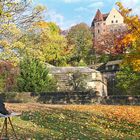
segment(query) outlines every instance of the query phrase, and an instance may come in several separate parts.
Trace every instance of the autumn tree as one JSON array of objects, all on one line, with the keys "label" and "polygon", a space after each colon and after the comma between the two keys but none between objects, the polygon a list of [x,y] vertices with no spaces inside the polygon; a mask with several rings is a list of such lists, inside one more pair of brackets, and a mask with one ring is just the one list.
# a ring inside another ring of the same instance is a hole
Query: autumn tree
[{"label": "autumn tree", "polygon": [[126,51],[124,47],[119,47],[118,49],[118,42],[121,38],[123,36],[127,33],[127,28],[122,27],[124,28],[120,31],[114,31],[101,34],[100,37],[97,38],[95,42],[94,40],[94,48],[96,49],[96,53],[99,54],[103,54],[116,55],[125,53]]},{"label": "autumn tree", "polygon": [[134,15],[132,15],[132,10],[124,7],[119,1],[117,4],[119,7],[120,12],[124,18],[124,22],[127,26],[128,30],[127,34],[126,34],[122,37],[118,43],[118,48],[123,46],[124,47],[128,50],[128,54],[127,52],[124,59],[124,65],[130,64],[129,65],[131,66],[133,71],[135,71],[140,72],[140,40],[139,42],[140,38],[140,26],[139,17]]},{"label": "autumn tree", "polygon": [[118,87],[119,87],[126,91],[127,94],[140,94],[139,92],[140,82],[140,26],[139,17],[132,14],[132,10],[124,7],[119,1],[117,4],[119,7],[120,12],[124,18],[124,21],[127,27],[128,31],[118,40],[117,45],[118,49],[122,48],[122,47],[126,49],[127,51],[127,52],[124,56],[122,65],[121,66],[121,71],[117,73]]},{"label": "autumn tree", "polygon": [[71,28],[69,31],[67,36],[66,36],[68,41],[68,45],[73,46],[73,55],[71,56],[70,63],[77,65],[81,62],[84,64],[89,64],[91,59],[92,59],[92,35],[89,27],[84,23],[79,23],[81,24],[78,24],[72,27]]},{"label": "autumn tree", "polygon": [[0,3],[0,43],[1,49],[0,58],[5,60],[9,60],[16,64],[19,60],[21,56],[20,51],[21,49],[25,48],[25,46],[24,42],[21,41],[22,38],[28,30],[34,23],[39,21],[43,18],[42,15],[43,12],[45,8],[41,6],[34,7],[31,7],[30,2],[26,1],[22,1],[17,2],[14,0],[1,0]]},{"label": "autumn tree", "polygon": [[105,32],[102,33],[99,37],[94,40],[94,50],[96,51],[94,51],[96,58],[96,63],[101,63],[101,62],[105,63],[109,61],[119,60],[123,58],[123,55],[127,52],[127,48],[122,45],[118,47],[118,45],[123,36],[125,36],[128,32],[127,28],[128,27],[124,26],[120,29],[120,28]]},{"label": "autumn tree", "polygon": [[5,60],[9,60],[13,62],[14,64],[18,64],[21,58],[26,57],[26,55],[29,55],[38,59],[43,62],[47,62],[57,66],[66,65],[66,60],[69,56],[71,52],[67,44],[67,40],[60,33],[60,29],[55,23],[49,22],[45,22],[43,16],[43,12],[45,11],[45,7],[40,5],[35,7],[33,7],[29,1],[24,1],[16,2],[13,0],[8,0],[6,1],[2,0],[0,3],[1,10],[0,23],[1,21],[0,30],[0,37],[1,35],[0,43],[1,49],[0,58]]},{"label": "autumn tree", "polygon": [[0,90],[1,92],[5,92],[14,91],[16,87],[16,78],[18,74],[18,70],[11,62],[7,61],[0,60]]},{"label": "autumn tree", "polygon": [[24,42],[27,49],[23,49],[22,53],[26,54],[31,55],[36,58],[43,62],[47,62],[53,65],[58,66],[66,65],[66,60],[70,52],[67,47],[67,41],[65,37],[60,34],[60,29],[55,23],[51,22],[40,21],[35,23],[30,30],[22,40]]}]

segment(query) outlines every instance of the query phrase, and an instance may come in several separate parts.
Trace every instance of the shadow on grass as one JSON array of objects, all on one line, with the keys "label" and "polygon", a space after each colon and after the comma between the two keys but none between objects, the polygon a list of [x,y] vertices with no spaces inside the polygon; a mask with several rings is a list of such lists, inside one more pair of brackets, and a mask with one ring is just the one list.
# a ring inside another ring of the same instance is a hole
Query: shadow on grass
[{"label": "shadow on grass", "polygon": [[137,136],[135,136],[135,132],[137,134],[138,129],[135,126],[134,134],[133,134],[129,131],[133,129],[133,127],[127,127],[131,125],[128,124],[124,126],[122,125],[124,124],[117,125],[117,122],[109,122],[112,121],[102,116],[99,116],[95,114],[86,112],[73,111],[67,110],[50,108],[48,111],[41,111],[43,110],[33,112],[29,111],[28,112],[24,112],[21,118],[23,122],[24,120],[27,124],[30,123],[34,126],[29,125],[26,132],[29,136],[38,140],[46,139],[49,140],[78,140],[101,140],[105,139],[110,140],[130,139],[133,140],[133,139],[137,140]]}]

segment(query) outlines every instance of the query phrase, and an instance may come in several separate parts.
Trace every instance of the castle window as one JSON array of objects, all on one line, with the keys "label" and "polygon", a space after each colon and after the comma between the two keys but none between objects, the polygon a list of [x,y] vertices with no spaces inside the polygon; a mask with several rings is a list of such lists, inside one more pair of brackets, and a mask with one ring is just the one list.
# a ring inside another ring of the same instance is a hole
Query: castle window
[{"label": "castle window", "polygon": [[112,65],[112,70],[116,69],[115,68],[115,65]]},{"label": "castle window", "polygon": [[106,25],[106,23],[103,23],[103,25]]},{"label": "castle window", "polygon": [[118,23],[118,20],[116,20],[116,23]]},{"label": "castle window", "polygon": [[111,22],[114,23],[113,19]]},{"label": "castle window", "polygon": [[105,70],[108,70],[108,66],[107,67],[106,65]]},{"label": "castle window", "polygon": [[99,33],[100,33],[100,30],[96,31]]},{"label": "castle window", "polygon": [[115,19],[115,14],[114,17]]},{"label": "castle window", "polygon": [[97,24],[100,25],[100,23]]}]

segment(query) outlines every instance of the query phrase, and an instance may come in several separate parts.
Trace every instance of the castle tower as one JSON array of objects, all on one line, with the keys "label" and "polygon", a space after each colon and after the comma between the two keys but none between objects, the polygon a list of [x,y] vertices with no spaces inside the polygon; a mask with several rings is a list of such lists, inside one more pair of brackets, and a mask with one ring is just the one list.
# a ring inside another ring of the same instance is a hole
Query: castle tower
[{"label": "castle tower", "polygon": [[101,13],[102,12],[98,9],[92,22],[91,29],[92,27],[93,36],[94,40],[93,38],[95,44],[97,43],[95,42],[104,35],[113,34],[117,32],[121,32],[121,33],[125,31],[126,29],[126,27],[124,23],[124,19],[122,15],[121,15],[119,11],[117,11],[114,7],[109,13],[105,14]]}]

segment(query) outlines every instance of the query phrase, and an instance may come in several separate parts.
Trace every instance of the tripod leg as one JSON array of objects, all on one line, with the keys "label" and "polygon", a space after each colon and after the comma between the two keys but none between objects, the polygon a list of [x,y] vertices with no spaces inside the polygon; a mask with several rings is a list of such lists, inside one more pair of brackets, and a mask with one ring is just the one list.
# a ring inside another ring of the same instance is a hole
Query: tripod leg
[{"label": "tripod leg", "polygon": [[0,140],[2,137],[5,126],[5,118],[4,120],[2,130],[1,129]]},{"label": "tripod leg", "polygon": [[8,123],[7,125],[8,122],[6,117],[5,120],[5,137],[8,138]]},{"label": "tripod leg", "polygon": [[18,140],[17,136],[12,123],[10,117],[8,117],[10,124],[14,133],[16,140]]}]

